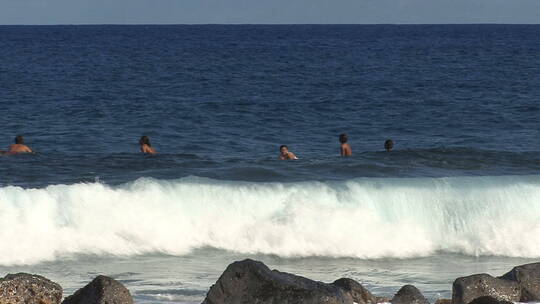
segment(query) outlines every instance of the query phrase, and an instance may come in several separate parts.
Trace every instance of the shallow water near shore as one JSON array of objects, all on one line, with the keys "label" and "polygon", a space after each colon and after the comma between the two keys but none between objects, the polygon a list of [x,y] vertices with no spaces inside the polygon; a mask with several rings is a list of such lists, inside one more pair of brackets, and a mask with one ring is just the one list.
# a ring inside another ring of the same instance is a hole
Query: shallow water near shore
[{"label": "shallow water near shore", "polygon": [[451,298],[451,284],[457,277],[477,273],[488,273],[495,276],[502,275],[516,265],[528,263],[534,260],[519,258],[485,257],[474,257],[455,254],[442,254],[423,258],[366,260],[343,258],[334,259],[328,258],[284,258],[268,255],[242,255],[220,250],[206,248],[198,250],[182,257],[163,255],[149,255],[133,257],[112,257],[82,256],[67,258],[56,262],[42,263],[30,266],[0,267],[2,273],[22,271],[41,274],[61,284],[66,296],[85,285],[97,275],[105,273],[120,281],[129,288],[137,303],[201,303],[210,287],[217,280],[228,264],[232,261],[250,258],[262,261],[272,269],[293,273],[324,282],[331,282],[342,277],[350,277],[360,282],[376,295],[391,297],[404,284],[413,284],[419,288],[431,302],[439,298]]}]

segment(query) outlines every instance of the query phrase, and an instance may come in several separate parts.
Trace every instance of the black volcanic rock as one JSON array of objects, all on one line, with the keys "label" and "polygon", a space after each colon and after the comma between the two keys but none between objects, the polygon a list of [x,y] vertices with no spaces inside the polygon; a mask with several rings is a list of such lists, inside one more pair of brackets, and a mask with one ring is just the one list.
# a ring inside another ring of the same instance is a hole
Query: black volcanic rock
[{"label": "black volcanic rock", "polygon": [[111,278],[100,275],[87,285],[77,291],[72,295],[66,298],[61,304],[133,304],[133,300],[128,289],[119,282]]},{"label": "black volcanic rock", "polygon": [[540,301],[540,263],[533,263],[514,267],[511,271],[499,278],[503,279],[513,281],[517,283],[520,287],[521,295],[520,301],[523,302]]},{"label": "black volcanic rock", "polygon": [[390,302],[393,304],[430,304],[427,300],[422,294],[415,286],[411,285],[405,285],[395,295]]},{"label": "black volcanic rock", "polygon": [[516,302],[520,300],[520,296],[521,294],[520,289],[517,283],[512,281],[495,278],[487,274],[478,274],[456,279],[453,284],[453,294],[452,296],[453,304],[468,304],[476,299],[487,296],[499,301],[503,301]]},{"label": "black volcanic rock", "polygon": [[8,274],[7,276],[0,280],[0,304],[14,304],[18,303],[33,304],[60,304],[62,297],[62,287],[59,285],[41,276],[22,273],[15,274]]},{"label": "black volcanic rock", "polygon": [[488,296],[483,296],[472,301],[470,304],[513,304],[513,302],[504,301],[500,301],[492,297]]},{"label": "black volcanic rock", "polygon": [[352,301],[358,304],[369,304],[378,302],[378,298],[374,296],[365,288],[361,284],[354,280],[347,278],[340,278],[331,284],[341,288],[345,293],[350,295]]},{"label": "black volcanic rock", "polygon": [[342,288],[332,284],[327,284],[291,274],[269,269],[267,266],[260,262],[248,259],[230,264],[215,284],[211,287],[203,304],[298,304],[302,303],[319,304],[352,304],[352,298],[351,291],[356,290],[357,286],[350,282],[340,281],[338,284],[351,287],[350,292],[345,292]]}]

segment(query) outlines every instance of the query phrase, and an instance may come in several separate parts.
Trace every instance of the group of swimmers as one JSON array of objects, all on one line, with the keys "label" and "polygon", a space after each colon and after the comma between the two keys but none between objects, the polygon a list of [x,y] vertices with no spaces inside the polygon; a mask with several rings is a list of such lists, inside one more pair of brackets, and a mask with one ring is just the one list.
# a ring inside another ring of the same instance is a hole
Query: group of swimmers
[{"label": "group of swimmers", "polygon": [[[7,151],[0,151],[0,154],[9,155],[13,154],[26,153],[33,153],[32,149],[24,144],[24,139],[21,135],[15,136],[15,144],[11,145]],[[345,157],[352,156],[352,149],[348,142],[348,138],[347,134],[340,134],[339,137],[340,146],[340,150],[341,156]],[[142,136],[139,141],[140,151],[145,154],[155,154],[157,153],[156,149],[151,146],[150,140],[148,136]],[[293,153],[289,150],[287,145],[281,145],[279,149],[280,150],[279,159],[284,160],[295,160],[299,158]],[[389,139],[384,142],[384,147],[387,152],[390,152],[393,148],[394,144],[392,140]]]},{"label": "group of swimmers", "polygon": [[[340,153],[342,157],[352,156],[352,149],[348,141],[348,135],[343,133],[339,135],[340,149]],[[289,150],[287,145],[280,145],[280,152],[279,159],[284,160],[295,160],[299,158],[293,153]],[[393,149],[394,143],[391,139],[387,139],[384,144],[384,147],[387,152],[389,152]]]}]

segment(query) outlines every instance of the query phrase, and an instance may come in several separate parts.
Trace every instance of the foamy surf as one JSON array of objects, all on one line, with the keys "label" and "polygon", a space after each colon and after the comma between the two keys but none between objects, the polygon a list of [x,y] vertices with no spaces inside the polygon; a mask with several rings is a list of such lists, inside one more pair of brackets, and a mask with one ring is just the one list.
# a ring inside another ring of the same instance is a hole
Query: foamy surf
[{"label": "foamy surf", "polygon": [[438,251],[476,255],[495,255],[517,257],[540,257],[540,245],[537,241],[540,231],[540,176],[507,176],[503,177],[476,177],[381,179],[365,178],[339,182],[267,183],[228,182],[191,177],[169,181],[144,178],[116,187],[98,183],[50,186],[42,189],[27,189],[11,186],[0,188],[0,264],[5,265],[36,263],[74,254],[92,254],[133,255],[158,252],[174,255],[184,255],[195,249],[207,246],[236,252],[273,254],[285,257],[323,256],[368,259],[389,257],[405,258],[431,255]]}]

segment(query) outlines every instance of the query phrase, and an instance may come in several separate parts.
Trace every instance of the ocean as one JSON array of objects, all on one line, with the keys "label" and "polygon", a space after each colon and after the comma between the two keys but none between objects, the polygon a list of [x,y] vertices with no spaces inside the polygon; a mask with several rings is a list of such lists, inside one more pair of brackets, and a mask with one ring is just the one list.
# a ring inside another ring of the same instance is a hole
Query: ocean
[{"label": "ocean", "polygon": [[[431,300],[451,297],[451,283],[456,277],[484,272],[499,276],[514,266],[540,260],[540,208],[540,25],[92,25],[80,26],[0,26],[0,150],[6,150],[17,134],[37,153],[0,157],[0,275],[22,271],[41,274],[63,285],[66,297],[101,273],[118,279],[130,289],[137,303],[199,303],[229,263],[246,258],[258,259],[274,268],[330,283],[341,276],[356,279],[377,295],[390,296],[404,284],[414,284]],[[340,158],[338,136],[347,132],[354,156]],[[138,139],[147,134],[158,155],[144,155],[139,152]],[[278,161],[279,146],[285,143],[300,159],[295,161]],[[383,142],[392,138],[395,150],[386,153]]]}]

